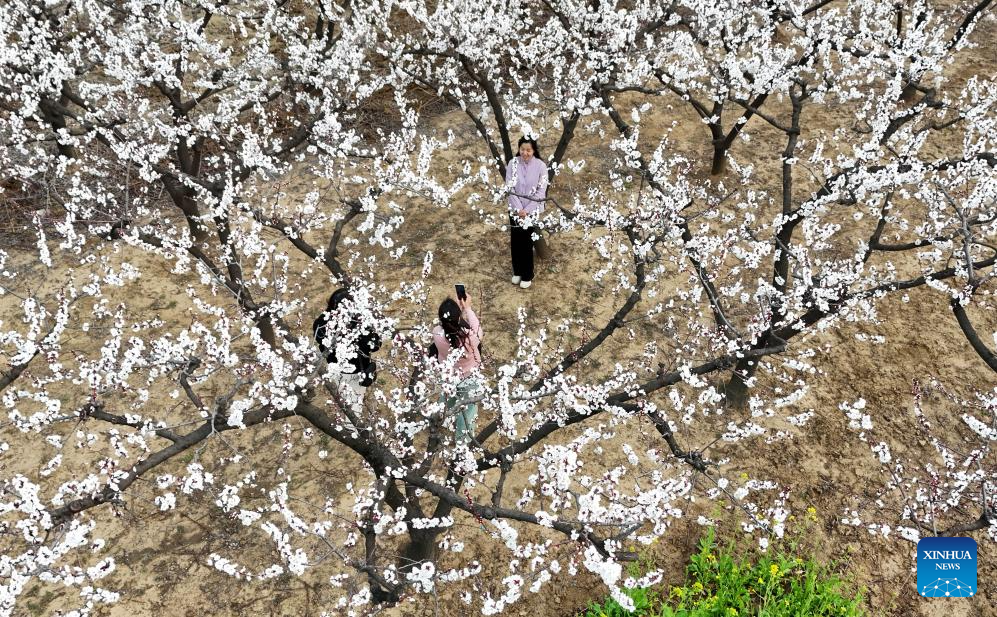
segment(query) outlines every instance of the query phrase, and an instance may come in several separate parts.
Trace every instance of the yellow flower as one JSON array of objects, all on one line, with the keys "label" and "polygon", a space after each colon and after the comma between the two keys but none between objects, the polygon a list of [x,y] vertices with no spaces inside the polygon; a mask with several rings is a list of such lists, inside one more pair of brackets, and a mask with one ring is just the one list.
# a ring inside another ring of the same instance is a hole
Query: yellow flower
[{"label": "yellow flower", "polygon": [[813,506],[807,508],[807,510],[808,514],[812,514],[810,515],[816,514],[816,510]]},{"label": "yellow flower", "polygon": [[772,564],[770,567],[770,573],[773,577],[774,576],[778,575],[779,571],[779,566],[776,564]]},{"label": "yellow flower", "polygon": [[704,588],[701,582],[697,581],[693,584],[693,591],[697,593],[702,592]]},{"label": "yellow flower", "polygon": [[727,614],[731,616],[737,616],[738,612],[735,608],[729,607],[727,610]]},{"label": "yellow flower", "polygon": [[759,584],[764,584],[764,580],[761,578],[759,578],[758,581]]},{"label": "yellow flower", "polygon": [[678,598],[682,598],[684,595],[684,589],[677,587],[673,587],[671,591],[671,595],[677,596]]}]

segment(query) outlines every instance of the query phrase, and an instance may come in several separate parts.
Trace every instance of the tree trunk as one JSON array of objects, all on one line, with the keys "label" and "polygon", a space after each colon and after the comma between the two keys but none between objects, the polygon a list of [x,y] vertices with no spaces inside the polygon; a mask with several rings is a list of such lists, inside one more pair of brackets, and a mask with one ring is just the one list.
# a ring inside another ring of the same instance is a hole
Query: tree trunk
[{"label": "tree trunk", "polygon": [[[409,542],[404,549],[398,559],[397,565],[402,575],[433,559],[436,554],[436,540],[441,530],[409,529]],[[368,583],[371,593],[371,597],[374,604],[385,604],[391,607],[400,601],[399,587],[397,586],[387,589],[381,585],[376,576],[368,574]],[[369,564],[372,560],[371,553],[373,543],[369,543],[367,557]]]},{"label": "tree trunk", "polygon": [[210,236],[210,232],[203,222],[198,220],[200,213],[195,200],[193,191],[188,187],[184,186],[172,178],[164,176],[162,180],[164,186],[172,201],[183,214],[194,242],[200,248],[206,247]]},{"label": "tree trunk", "polygon": [[437,529],[411,529],[409,533],[409,542],[403,551],[399,560],[399,566],[402,571],[407,572],[427,561],[432,560],[436,554],[436,539],[441,531]]},{"label": "tree trunk", "polygon": [[721,175],[726,171],[727,163],[727,158],[726,154],[727,148],[722,144],[715,143],[711,169],[711,176],[717,176]]},{"label": "tree trunk", "polygon": [[372,601],[376,605],[384,604],[391,606],[396,605],[400,598],[398,586],[389,584],[376,574],[374,567],[376,562],[377,538],[371,525],[372,521],[368,519],[364,532],[365,561],[368,583]]},{"label": "tree trunk", "polygon": [[907,103],[912,103],[914,100],[917,92],[916,85],[914,81],[908,81],[904,87],[901,93],[900,98],[901,101]]},{"label": "tree trunk", "polygon": [[756,371],[758,364],[758,359],[752,359],[744,358],[737,363],[731,376],[727,382],[720,388],[725,398],[724,405],[729,408],[738,409],[744,409],[748,406],[749,393],[749,389],[746,382],[749,381]]},{"label": "tree trunk", "polygon": [[[46,99],[41,101],[40,108],[46,121],[57,135],[60,130],[64,130],[67,127],[65,115],[55,110],[55,105]],[[57,141],[57,147],[60,154],[65,157],[73,159],[77,158],[77,152],[75,147],[69,144],[63,144]],[[68,103],[68,99],[62,97],[60,104],[64,106]]]},{"label": "tree trunk", "polygon": [[746,409],[748,401],[748,389],[745,383],[745,378],[735,371],[726,383],[721,387],[721,391],[724,396],[724,406],[734,409]]},{"label": "tree trunk", "polygon": [[274,326],[272,321],[272,317],[269,314],[256,319],[256,324],[260,331],[260,335],[263,340],[270,345],[272,349],[276,350],[277,348],[276,336]]},{"label": "tree trunk", "polygon": [[374,605],[384,604],[388,606],[394,606],[400,601],[400,595],[396,589],[384,589],[373,576],[368,575],[368,583],[371,594],[371,600]]}]

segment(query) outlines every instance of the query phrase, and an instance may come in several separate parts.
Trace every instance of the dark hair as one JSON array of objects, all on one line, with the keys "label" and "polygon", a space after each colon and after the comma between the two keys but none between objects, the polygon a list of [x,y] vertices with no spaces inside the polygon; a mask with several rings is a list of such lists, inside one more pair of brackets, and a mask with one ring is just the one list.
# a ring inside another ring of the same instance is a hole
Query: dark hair
[{"label": "dark hair", "polygon": [[327,303],[327,311],[331,312],[337,310],[342,301],[350,297],[348,291],[344,288],[340,288],[333,292],[330,296]]},{"label": "dark hair", "polygon": [[540,160],[543,160],[541,156],[539,146],[535,138],[531,137],[524,136],[519,139],[517,147],[517,156],[519,147],[526,143],[528,143],[532,146],[534,157]]},{"label": "dark hair", "polygon": [[448,297],[441,303],[438,312],[439,319],[445,336],[452,348],[462,347],[467,339],[468,331],[470,327],[468,323],[463,319],[461,310],[458,304],[452,298]]}]

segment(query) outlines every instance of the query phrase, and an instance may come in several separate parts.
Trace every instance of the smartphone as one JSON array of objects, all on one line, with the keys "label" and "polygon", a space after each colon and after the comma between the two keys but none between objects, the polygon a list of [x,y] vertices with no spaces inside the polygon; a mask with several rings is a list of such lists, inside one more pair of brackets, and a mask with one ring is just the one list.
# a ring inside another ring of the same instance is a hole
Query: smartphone
[{"label": "smartphone", "polygon": [[467,298],[465,284],[460,283],[455,284],[455,289],[457,297],[462,300],[466,300]]}]

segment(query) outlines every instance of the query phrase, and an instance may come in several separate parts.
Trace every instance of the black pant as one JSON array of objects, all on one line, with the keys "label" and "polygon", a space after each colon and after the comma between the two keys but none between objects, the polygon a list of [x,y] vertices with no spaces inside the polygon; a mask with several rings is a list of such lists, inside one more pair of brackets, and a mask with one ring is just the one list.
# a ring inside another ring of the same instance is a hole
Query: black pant
[{"label": "black pant", "polygon": [[534,274],[533,236],[535,228],[524,228],[519,226],[517,221],[510,217],[511,247],[511,253],[513,272],[514,276],[520,276],[523,281],[532,281]]}]

